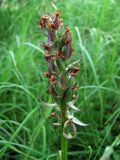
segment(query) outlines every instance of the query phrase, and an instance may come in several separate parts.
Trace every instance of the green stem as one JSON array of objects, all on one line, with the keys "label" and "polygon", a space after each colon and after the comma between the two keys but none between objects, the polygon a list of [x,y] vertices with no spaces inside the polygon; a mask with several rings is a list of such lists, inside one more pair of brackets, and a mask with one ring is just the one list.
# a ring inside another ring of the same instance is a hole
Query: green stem
[{"label": "green stem", "polygon": [[61,153],[62,157],[61,155],[62,159],[60,160],[67,160],[67,155],[68,147],[67,142],[68,144],[67,140],[63,135],[63,130],[64,124],[67,118],[66,119],[67,109],[66,105],[62,105],[61,108],[61,117],[62,123],[61,136]]},{"label": "green stem", "polygon": [[61,140],[61,150],[62,156],[62,160],[67,160],[67,140],[62,134],[61,137],[62,135]]}]

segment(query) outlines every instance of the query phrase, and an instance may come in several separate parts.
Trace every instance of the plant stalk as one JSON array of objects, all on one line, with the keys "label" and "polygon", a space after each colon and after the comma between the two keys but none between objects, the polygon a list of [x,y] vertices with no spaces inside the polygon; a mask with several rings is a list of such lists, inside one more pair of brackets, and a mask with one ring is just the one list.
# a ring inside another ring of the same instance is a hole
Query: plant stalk
[{"label": "plant stalk", "polygon": [[61,135],[61,157],[62,159],[60,160],[67,160],[68,144],[67,139],[65,138],[63,134],[63,130],[64,124],[67,118],[66,119],[67,109],[66,105],[62,105],[61,108],[61,118],[62,122]]}]

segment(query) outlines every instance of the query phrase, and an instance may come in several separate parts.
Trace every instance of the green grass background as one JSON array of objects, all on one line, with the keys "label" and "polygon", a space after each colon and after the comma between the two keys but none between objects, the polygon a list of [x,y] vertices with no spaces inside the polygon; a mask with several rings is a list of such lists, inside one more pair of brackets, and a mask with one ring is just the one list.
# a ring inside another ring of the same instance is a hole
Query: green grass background
[{"label": "green grass background", "polygon": [[[59,129],[51,127],[51,121],[50,114],[52,110],[44,106],[40,102],[41,96],[45,102],[52,103],[52,102],[48,89],[49,85],[47,80],[44,76],[44,72],[47,70],[47,66],[44,57],[43,49],[40,44],[44,39],[38,26],[38,22],[41,16],[51,12],[55,12],[56,6],[61,12],[62,17],[64,20],[65,26],[69,26],[72,32],[73,40],[74,56],[73,60],[80,59],[81,65],[80,73],[77,79],[80,86],[79,91],[79,99],[76,104],[76,105],[81,111],[75,115],[84,122],[89,124],[90,126],[77,128],[78,132],[77,138],[69,141],[69,160],[99,160],[107,146],[111,145],[120,132],[120,0],[60,0],[56,1],[48,0],[3,0],[2,5],[0,5],[0,160],[56,160],[56,152],[60,147],[60,140]],[[120,160],[120,146],[118,145],[111,156],[111,160]]]}]

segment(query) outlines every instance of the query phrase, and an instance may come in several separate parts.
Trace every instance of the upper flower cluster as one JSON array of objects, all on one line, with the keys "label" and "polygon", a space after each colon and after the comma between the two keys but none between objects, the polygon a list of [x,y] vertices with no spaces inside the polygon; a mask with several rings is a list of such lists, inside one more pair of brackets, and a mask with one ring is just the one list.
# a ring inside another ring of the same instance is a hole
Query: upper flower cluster
[{"label": "upper flower cluster", "polygon": [[[69,64],[70,63],[69,59],[71,58],[73,52],[72,45],[72,40],[70,28],[65,28],[64,25],[63,21],[60,17],[60,13],[58,10],[55,14],[51,14],[47,16],[43,16],[39,22],[39,25],[42,30],[44,35],[47,37],[47,41],[41,44],[44,48],[45,52],[45,58],[47,62],[48,66],[48,70],[45,74],[48,79],[49,79],[50,85],[50,92],[54,100],[60,108],[61,114],[61,119],[60,124],[62,125],[63,129],[63,134],[65,138],[71,139],[75,137],[76,135],[76,129],[74,124],[76,124],[81,126],[85,126],[87,125],[83,123],[73,116],[74,115],[74,111],[78,111],[79,110],[74,104],[78,96],[77,95],[77,88],[78,90],[77,84],[74,80],[74,77],[78,74],[80,66],[79,61]],[[53,117],[57,116],[55,112],[54,112],[50,115]],[[68,131],[71,129],[72,132]]]},{"label": "upper flower cluster", "polygon": [[55,101],[59,102],[58,103],[62,100],[68,101],[73,99],[74,96],[75,98],[75,92],[77,89],[77,84],[73,82],[73,77],[76,76],[79,70],[79,61],[73,63],[68,65],[68,61],[67,60],[71,57],[73,52],[72,45],[72,40],[70,28],[64,28],[64,24],[62,19],[60,17],[60,13],[58,10],[55,14],[51,14],[49,15],[43,16],[39,22],[39,25],[43,32],[43,33],[47,38],[47,42],[42,43],[43,48],[44,46],[45,54],[45,58],[48,64],[48,72],[45,73],[46,77],[49,79],[50,83],[50,92],[52,95]]}]

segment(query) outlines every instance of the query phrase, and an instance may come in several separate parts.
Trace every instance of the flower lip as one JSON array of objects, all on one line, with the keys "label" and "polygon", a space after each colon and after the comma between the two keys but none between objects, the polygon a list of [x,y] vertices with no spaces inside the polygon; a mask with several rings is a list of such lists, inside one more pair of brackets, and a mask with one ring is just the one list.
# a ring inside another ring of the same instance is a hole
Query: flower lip
[{"label": "flower lip", "polygon": [[50,80],[50,84],[55,84],[57,79],[55,75],[51,75]]},{"label": "flower lip", "polygon": [[74,67],[72,73],[71,71],[71,76],[76,76],[78,73],[80,69],[80,64],[78,62],[77,67]]},{"label": "flower lip", "polygon": [[79,68],[75,67],[73,71],[71,72],[71,76],[76,76],[78,74]]},{"label": "flower lip", "polygon": [[44,44],[43,42],[42,46],[45,47],[43,48],[49,52],[52,50],[52,49],[49,44]]}]

